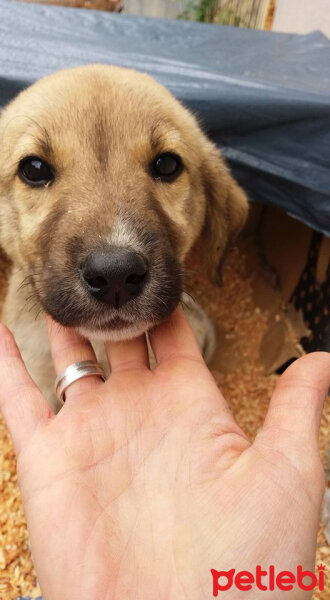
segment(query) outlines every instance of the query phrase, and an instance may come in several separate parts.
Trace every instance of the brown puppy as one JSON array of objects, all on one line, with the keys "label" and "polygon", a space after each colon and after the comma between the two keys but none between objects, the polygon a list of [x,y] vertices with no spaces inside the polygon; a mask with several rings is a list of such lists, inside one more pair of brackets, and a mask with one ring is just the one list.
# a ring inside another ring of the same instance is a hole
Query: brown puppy
[{"label": "brown puppy", "polygon": [[198,239],[201,243],[210,277],[216,278],[218,266],[227,244],[241,229],[247,213],[246,197],[229,173],[215,146],[208,141],[192,115],[166,90],[150,77],[131,70],[108,66],[94,65],[59,72],[40,81],[22,93],[3,111],[0,121],[0,242],[12,261],[13,269],[4,311],[4,318],[16,335],[29,368],[46,393],[50,393],[53,375],[42,319],[36,319],[26,303],[29,288],[37,309],[41,308],[63,325],[72,326],[91,339],[125,339],[139,335],[169,315],[179,302],[182,292],[182,271],[186,255]]}]

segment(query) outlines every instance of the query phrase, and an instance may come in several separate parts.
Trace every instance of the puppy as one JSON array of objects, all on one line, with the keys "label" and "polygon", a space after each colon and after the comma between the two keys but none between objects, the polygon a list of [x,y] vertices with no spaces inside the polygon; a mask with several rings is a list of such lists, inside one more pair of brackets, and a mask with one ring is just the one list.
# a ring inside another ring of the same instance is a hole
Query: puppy
[{"label": "puppy", "polygon": [[[244,193],[231,176],[215,146],[205,137],[194,117],[163,87],[147,75],[119,67],[93,65],[58,72],[41,80],[20,94],[2,113],[0,121],[0,243],[13,265],[2,318],[14,332],[30,373],[54,405],[53,390],[54,376],[42,312],[46,312],[63,325],[73,327],[92,341],[123,340],[142,334],[171,314],[182,298],[185,259],[193,246],[198,245],[204,255],[204,264],[211,278],[217,280],[219,263],[228,244],[243,226],[247,212],[247,201]],[[200,328],[205,329],[209,322],[201,309],[196,308]],[[202,332],[202,345],[206,343]]]}]

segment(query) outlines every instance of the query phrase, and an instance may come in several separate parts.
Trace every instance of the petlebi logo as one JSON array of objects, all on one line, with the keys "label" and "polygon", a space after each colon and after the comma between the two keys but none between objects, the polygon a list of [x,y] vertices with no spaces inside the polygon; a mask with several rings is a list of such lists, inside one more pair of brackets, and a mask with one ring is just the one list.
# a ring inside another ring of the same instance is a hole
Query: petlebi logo
[{"label": "petlebi logo", "polygon": [[213,581],[213,597],[225,597],[223,593],[233,588],[242,591],[249,591],[253,589],[258,589],[264,591],[273,591],[277,589],[283,591],[288,591],[298,588],[305,591],[311,591],[318,588],[320,591],[324,591],[326,565],[322,564],[317,565],[318,575],[313,572],[304,569],[299,564],[295,573],[290,571],[281,571],[277,573],[275,567],[271,565],[267,570],[258,565],[254,573],[247,571],[237,571],[233,568],[228,571],[219,571],[211,569]]}]

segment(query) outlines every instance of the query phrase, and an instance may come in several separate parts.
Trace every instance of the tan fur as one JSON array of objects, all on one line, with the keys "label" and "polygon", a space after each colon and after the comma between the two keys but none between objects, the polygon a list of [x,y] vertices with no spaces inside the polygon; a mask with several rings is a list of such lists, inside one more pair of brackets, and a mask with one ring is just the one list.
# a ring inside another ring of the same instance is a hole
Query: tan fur
[{"label": "tan fur", "polygon": [[[93,65],[55,73],[21,93],[3,112],[0,121],[0,242],[14,265],[3,317],[17,334],[25,357],[37,379],[42,371],[50,372],[50,358],[42,328],[44,319],[34,320],[33,312],[51,301],[54,281],[61,285],[61,272],[79,307],[83,304],[79,281],[75,274],[72,255],[79,243],[88,249],[105,242],[141,249],[150,230],[158,240],[154,253],[160,265],[166,253],[175,250],[176,259],[181,266],[194,244],[200,243],[211,276],[216,278],[218,266],[227,245],[242,227],[247,213],[247,203],[244,193],[234,181],[215,146],[206,138],[193,116],[164,88],[148,76],[131,70],[107,66]],[[30,188],[17,175],[19,160],[35,154],[48,161],[56,169],[56,180],[48,188]],[[159,152],[173,151],[181,156],[185,169],[173,183],[163,183],[150,177],[149,164]],[[138,311],[126,309],[125,316],[137,324],[124,331],[122,337],[131,337],[147,329],[156,322],[143,305]],[[162,293],[162,280],[166,275],[164,264],[151,283],[146,305],[155,295]],[[25,299],[30,290],[37,305],[31,313]],[[87,323],[83,333],[92,336],[94,326]],[[115,339],[115,334],[107,329],[106,337]],[[45,346],[40,357],[40,335]]]}]

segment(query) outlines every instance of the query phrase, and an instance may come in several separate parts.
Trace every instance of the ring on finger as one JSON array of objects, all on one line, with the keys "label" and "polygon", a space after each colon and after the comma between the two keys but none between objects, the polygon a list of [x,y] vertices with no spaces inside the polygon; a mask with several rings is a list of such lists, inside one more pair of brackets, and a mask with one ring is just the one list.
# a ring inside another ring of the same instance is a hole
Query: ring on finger
[{"label": "ring on finger", "polygon": [[104,382],[106,379],[103,368],[98,362],[91,360],[85,360],[83,361],[76,362],[66,367],[56,378],[54,386],[55,388],[55,392],[61,403],[63,405],[65,401],[65,392],[69,386],[80,379],[91,376],[99,376]]}]

